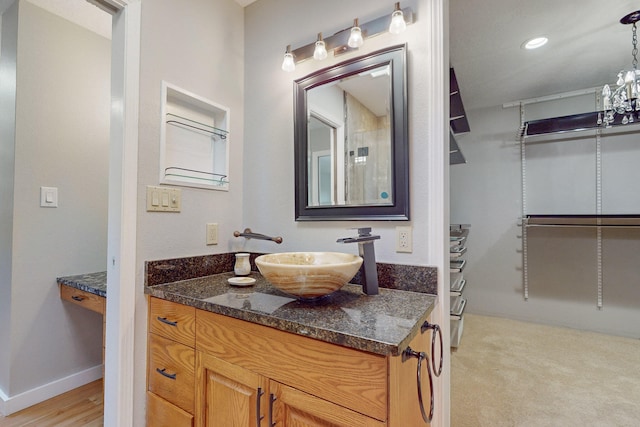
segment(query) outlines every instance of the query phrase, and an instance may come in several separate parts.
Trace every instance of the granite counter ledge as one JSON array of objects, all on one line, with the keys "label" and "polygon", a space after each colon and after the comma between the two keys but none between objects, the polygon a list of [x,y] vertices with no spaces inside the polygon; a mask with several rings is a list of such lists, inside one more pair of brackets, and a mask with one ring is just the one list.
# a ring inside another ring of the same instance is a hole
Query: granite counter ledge
[{"label": "granite counter ledge", "polygon": [[107,286],[107,271],[99,272],[63,277],[58,277],[56,280],[59,285],[66,285],[76,289],[91,293],[106,298]]},{"label": "granite counter ledge", "polygon": [[250,276],[256,279],[256,285],[248,287],[237,287],[227,284],[227,278],[234,277],[234,273],[224,273],[158,285],[145,287],[145,294],[208,311],[351,348],[383,355],[399,355],[413,338],[420,332],[420,328],[433,309],[436,299],[434,295],[416,292],[381,288],[378,296],[363,295],[361,286],[348,284],[340,290],[316,302],[303,302],[287,295],[274,288],[258,272],[252,272]]}]

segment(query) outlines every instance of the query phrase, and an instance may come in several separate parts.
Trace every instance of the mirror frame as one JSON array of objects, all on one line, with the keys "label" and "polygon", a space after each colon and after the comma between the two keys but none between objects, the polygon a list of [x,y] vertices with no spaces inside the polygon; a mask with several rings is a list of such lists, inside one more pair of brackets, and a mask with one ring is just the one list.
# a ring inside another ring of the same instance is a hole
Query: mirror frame
[{"label": "mirror frame", "polygon": [[[409,154],[408,106],[406,44],[401,44],[373,52],[317,71],[294,82],[294,120],[295,190],[295,221],[354,220],[392,220],[405,221],[409,220]],[[309,206],[308,171],[307,153],[308,145],[307,91],[316,87],[388,64],[391,68],[391,129],[393,165],[392,177],[393,181],[393,205],[351,205]]]}]

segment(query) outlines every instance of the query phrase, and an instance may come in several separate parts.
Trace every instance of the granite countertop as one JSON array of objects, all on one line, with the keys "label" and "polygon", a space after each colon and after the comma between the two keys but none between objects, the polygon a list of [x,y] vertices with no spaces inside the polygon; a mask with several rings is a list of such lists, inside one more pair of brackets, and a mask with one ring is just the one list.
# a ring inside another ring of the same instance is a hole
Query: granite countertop
[{"label": "granite countertop", "polygon": [[63,284],[71,287],[97,295],[102,297],[106,297],[107,287],[107,275],[106,270],[102,272],[98,272],[64,277],[59,277],[56,279],[59,284]]},{"label": "granite countertop", "polygon": [[196,308],[240,319],[351,348],[384,355],[399,355],[417,334],[435,305],[436,297],[430,294],[401,290],[380,288],[380,294],[373,296],[363,295],[361,286],[349,284],[338,291],[318,301],[304,302],[282,293],[271,285],[257,272],[252,272],[250,276],[256,279],[256,284],[248,287],[229,286],[227,279],[234,277],[234,273],[223,273],[192,279],[152,286],[145,286],[145,293],[155,297],[191,306]]}]

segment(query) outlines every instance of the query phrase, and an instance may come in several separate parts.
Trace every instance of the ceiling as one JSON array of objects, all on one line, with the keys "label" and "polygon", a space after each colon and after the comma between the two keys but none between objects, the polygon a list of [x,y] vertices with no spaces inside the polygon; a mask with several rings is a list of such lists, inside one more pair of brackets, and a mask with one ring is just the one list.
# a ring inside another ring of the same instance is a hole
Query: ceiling
[{"label": "ceiling", "polygon": [[[631,66],[631,26],[618,23],[621,17],[640,8],[640,2],[633,0],[604,1],[598,0],[450,0],[450,62],[456,72],[466,110],[489,106],[497,106],[514,101],[600,86],[614,82],[617,72]],[[78,8],[94,16],[96,32],[103,33],[105,24],[110,27],[110,18],[90,4],[79,0],[29,0],[72,21],[82,21],[88,25],[85,17],[79,15]],[[549,37],[549,43],[538,50],[526,51],[520,47],[525,40],[538,35]],[[258,0],[234,0],[243,7]],[[0,0],[0,11],[14,1]]]},{"label": "ceiling", "polygon": [[[450,62],[456,73],[465,108],[469,110],[476,108],[501,105],[509,102],[600,86],[615,82],[618,71],[631,68],[631,26],[618,23],[621,17],[640,8],[640,2],[627,0],[610,1],[590,0],[450,0]],[[548,36],[549,42],[539,50],[527,51],[520,47],[525,40],[540,35]]]}]

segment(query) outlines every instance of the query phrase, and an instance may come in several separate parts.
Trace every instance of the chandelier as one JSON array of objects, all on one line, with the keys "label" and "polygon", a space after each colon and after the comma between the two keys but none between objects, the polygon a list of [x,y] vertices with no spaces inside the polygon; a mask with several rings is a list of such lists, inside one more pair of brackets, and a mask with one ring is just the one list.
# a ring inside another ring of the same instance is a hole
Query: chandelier
[{"label": "chandelier", "polygon": [[640,19],[640,10],[630,13],[619,20],[624,25],[632,24],[632,70],[627,71],[623,70],[618,73],[616,85],[618,86],[614,91],[608,84],[604,86],[602,91],[603,109],[602,113],[598,114],[598,125],[604,125],[608,127],[612,125],[615,119],[616,115],[622,115],[621,124],[633,123],[635,119],[640,118],[640,100],[638,99],[640,92],[639,80],[640,73],[637,69],[638,62],[637,58],[638,50],[637,45],[636,24]]}]

